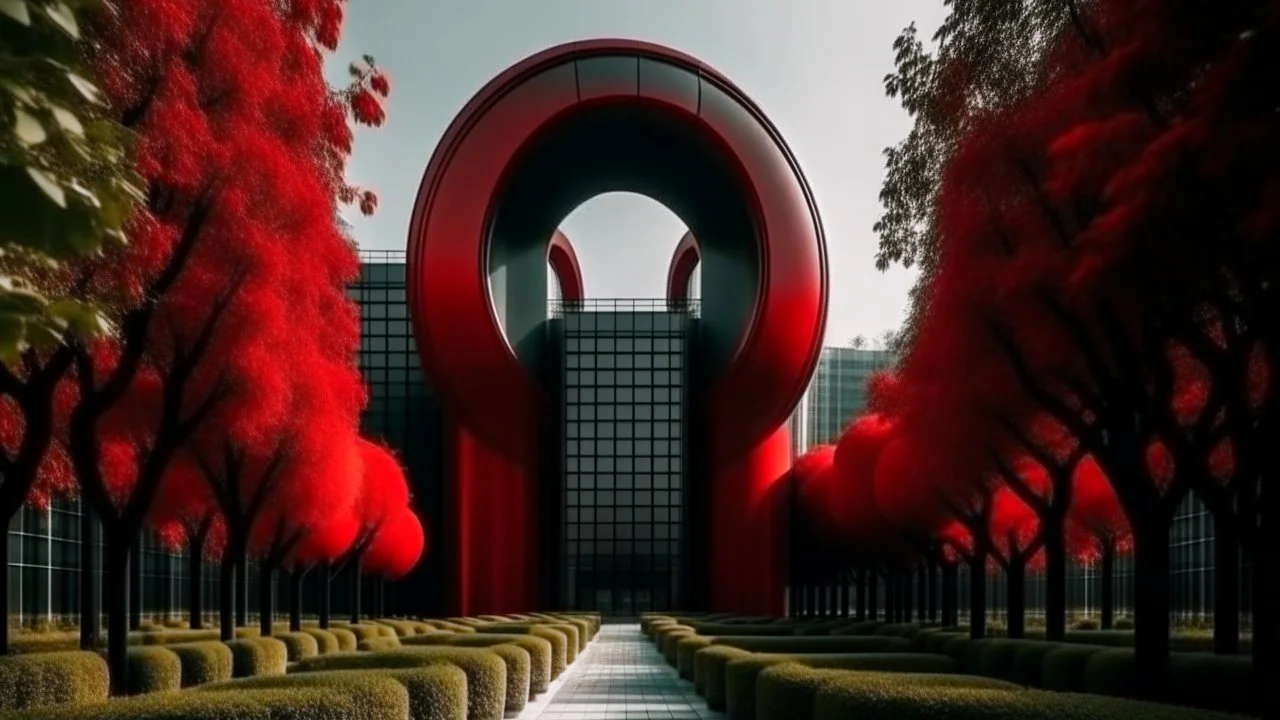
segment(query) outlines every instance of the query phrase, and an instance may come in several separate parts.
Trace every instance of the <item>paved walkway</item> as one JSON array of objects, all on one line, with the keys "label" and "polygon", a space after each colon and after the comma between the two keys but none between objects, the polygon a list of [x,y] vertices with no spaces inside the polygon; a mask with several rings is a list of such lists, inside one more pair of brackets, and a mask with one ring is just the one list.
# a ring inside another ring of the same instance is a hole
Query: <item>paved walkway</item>
[{"label": "paved walkway", "polygon": [[657,650],[641,633],[638,624],[605,624],[584,655],[567,670],[560,686],[540,714],[530,716],[543,720],[705,720],[724,718],[723,714],[710,711],[703,700],[694,693],[691,683],[679,679],[677,671],[666,663]]}]

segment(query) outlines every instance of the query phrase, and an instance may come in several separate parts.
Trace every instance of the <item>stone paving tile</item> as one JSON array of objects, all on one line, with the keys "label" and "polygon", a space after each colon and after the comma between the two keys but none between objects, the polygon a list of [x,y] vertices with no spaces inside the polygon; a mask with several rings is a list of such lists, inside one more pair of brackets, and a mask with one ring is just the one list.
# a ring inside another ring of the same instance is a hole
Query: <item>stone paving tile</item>
[{"label": "stone paving tile", "polygon": [[641,633],[638,624],[605,624],[586,654],[570,667],[562,684],[538,716],[538,720],[721,720],[725,715],[708,710],[702,699],[694,693],[692,684],[679,678],[676,670],[668,665],[657,650]]}]

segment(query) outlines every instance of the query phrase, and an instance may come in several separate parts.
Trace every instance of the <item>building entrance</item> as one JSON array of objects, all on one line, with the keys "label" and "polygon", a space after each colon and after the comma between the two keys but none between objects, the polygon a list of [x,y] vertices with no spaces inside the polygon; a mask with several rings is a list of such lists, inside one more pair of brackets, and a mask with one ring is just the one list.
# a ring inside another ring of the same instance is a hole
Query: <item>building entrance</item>
[{"label": "building entrance", "polygon": [[591,301],[560,306],[552,325],[560,349],[560,382],[563,420],[561,574],[558,586],[562,606],[620,616],[676,607],[683,596],[686,528],[685,443],[687,340],[694,325],[693,307],[670,312],[665,301]]}]

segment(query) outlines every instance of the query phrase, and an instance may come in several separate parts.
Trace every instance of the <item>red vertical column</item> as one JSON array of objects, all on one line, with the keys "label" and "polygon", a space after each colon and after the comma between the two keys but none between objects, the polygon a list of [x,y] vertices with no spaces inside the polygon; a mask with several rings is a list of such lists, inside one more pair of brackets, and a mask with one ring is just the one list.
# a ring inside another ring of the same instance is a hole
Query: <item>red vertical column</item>
[{"label": "red vertical column", "polygon": [[453,590],[456,610],[460,615],[503,614],[535,609],[538,571],[536,511],[534,489],[537,473],[518,462],[505,457],[462,428],[454,426],[450,429],[452,460],[449,481],[454,489],[457,563]]},{"label": "red vertical column", "polygon": [[783,481],[791,465],[789,432],[785,424],[745,453],[720,463],[712,469],[710,502],[710,589],[711,611],[780,616],[783,612],[787,571],[786,544],[788,540],[785,485]]}]

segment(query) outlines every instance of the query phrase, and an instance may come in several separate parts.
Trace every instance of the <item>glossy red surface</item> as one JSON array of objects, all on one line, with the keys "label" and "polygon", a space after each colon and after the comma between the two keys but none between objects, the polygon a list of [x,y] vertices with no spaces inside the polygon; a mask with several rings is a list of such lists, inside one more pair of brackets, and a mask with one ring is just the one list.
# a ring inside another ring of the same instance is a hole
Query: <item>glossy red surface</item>
[{"label": "glossy red surface", "polygon": [[547,255],[548,262],[558,280],[561,292],[561,300],[580,303],[585,298],[584,283],[578,259],[572,245],[569,240],[561,231],[557,230],[553,236],[548,246]]},{"label": "glossy red surface", "polygon": [[713,472],[710,547],[711,582],[710,611],[762,615],[782,615],[784,610],[784,590],[787,578],[788,525],[786,510],[786,480],[791,464],[789,429],[784,426],[776,430],[766,440],[740,456],[718,465]]},{"label": "glossy red surface", "polygon": [[674,303],[684,301],[688,299],[689,286],[694,272],[701,260],[701,253],[700,248],[692,232],[686,232],[674,250],[668,273],[667,290],[667,299]]},{"label": "glossy red surface", "polygon": [[[408,239],[408,294],[417,346],[434,389],[459,428],[451,479],[458,487],[459,597],[470,613],[530,609],[538,562],[527,550],[536,546],[533,517],[540,428],[551,417],[547,398],[535,378],[519,363],[497,320],[487,279],[487,231],[506,171],[524,146],[542,129],[589,104],[642,105],[690,122],[737,172],[755,221],[760,263],[758,289],[745,331],[729,364],[704,394],[709,424],[693,439],[708,449],[713,465],[713,544],[715,602],[724,608],[781,611],[783,525],[774,491],[789,461],[784,423],[805,389],[820,352],[826,319],[827,277],[823,231],[806,182],[781,136],[749,98],[719,73],[686,54],[639,41],[603,39],[571,43],[546,50],[517,63],[486,85],[458,114],[433,154],[418,193]],[[636,58],[637,79],[588,83],[578,78],[577,63],[600,57]],[[687,83],[643,82],[642,59],[678,70]]]}]

